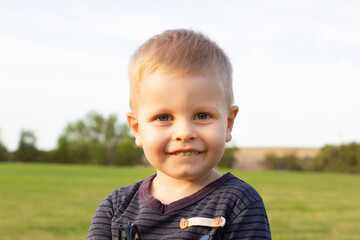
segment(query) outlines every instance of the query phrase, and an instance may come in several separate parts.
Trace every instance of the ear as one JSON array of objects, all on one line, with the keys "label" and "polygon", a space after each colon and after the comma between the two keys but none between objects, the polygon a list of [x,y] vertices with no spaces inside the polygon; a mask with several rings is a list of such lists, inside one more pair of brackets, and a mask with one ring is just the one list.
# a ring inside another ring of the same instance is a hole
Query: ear
[{"label": "ear", "polygon": [[228,115],[227,121],[226,138],[226,142],[228,142],[232,139],[232,135],[231,134],[234,123],[234,121],[236,117],[239,110],[238,106],[234,105],[235,106],[232,106]]},{"label": "ear", "polygon": [[135,114],[132,112],[127,112],[126,115],[128,124],[135,138],[135,142],[137,146],[141,147],[142,146],[141,135],[140,137],[139,127],[139,123],[137,119]]}]

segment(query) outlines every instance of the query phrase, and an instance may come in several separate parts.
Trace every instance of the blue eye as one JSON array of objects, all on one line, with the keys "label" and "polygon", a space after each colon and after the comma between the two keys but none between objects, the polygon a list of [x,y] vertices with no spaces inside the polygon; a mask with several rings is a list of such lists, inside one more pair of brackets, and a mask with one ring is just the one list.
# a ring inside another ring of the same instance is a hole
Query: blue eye
[{"label": "blue eye", "polygon": [[210,117],[209,114],[203,113],[198,113],[195,118],[198,119],[202,120],[207,119]]},{"label": "blue eye", "polygon": [[170,119],[171,118],[167,115],[161,115],[156,118],[160,121],[169,121]]}]

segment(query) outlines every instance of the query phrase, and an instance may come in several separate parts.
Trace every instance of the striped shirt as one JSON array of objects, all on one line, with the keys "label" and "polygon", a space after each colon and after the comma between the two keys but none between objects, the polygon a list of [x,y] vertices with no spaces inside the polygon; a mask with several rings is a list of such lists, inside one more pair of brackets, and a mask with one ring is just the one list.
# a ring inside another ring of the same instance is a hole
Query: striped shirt
[{"label": "striped shirt", "polygon": [[[91,223],[87,238],[87,240],[114,239],[118,239],[118,230],[120,226],[130,222],[136,225],[140,233],[143,240],[149,240],[172,239],[176,240],[183,239],[193,240],[200,239],[271,239],[270,228],[265,208],[262,200],[260,196],[250,185],[235,177],[231,173],[227,173],[217,180],[211,183],[197,192],[187,197],[166,205],[151,196],[149,192],[149,187],[152,180],[156,175],[152,175],[144,180],[125,187],[121,187],[114,191],[103,200],[97,209]],[[200,218],[198,217],[210,219],[221,217],[225,218],[225,224],[223,227],[205,226],[191,226],[184,228],[180,228],[180,220],[185,219]]]}]

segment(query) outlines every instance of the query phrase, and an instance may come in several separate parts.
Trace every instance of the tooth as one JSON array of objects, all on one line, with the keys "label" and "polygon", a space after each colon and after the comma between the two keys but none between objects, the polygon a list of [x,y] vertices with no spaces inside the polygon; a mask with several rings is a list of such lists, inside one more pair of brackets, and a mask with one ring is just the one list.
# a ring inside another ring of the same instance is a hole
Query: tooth
[{"label": "tooth", "polygon": [[197,152],[193,151],[195,152],[177,152],[176,155],[181,156],[185,156],[196,155],[199,153]]}]

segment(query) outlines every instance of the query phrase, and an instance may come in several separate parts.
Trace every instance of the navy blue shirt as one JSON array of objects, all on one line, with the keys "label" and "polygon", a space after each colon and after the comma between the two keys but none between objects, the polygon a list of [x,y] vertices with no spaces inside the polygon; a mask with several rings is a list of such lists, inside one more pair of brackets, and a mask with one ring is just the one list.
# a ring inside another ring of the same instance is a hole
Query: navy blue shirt
[{"label": "navy blue shirt", "polygon": [[[103,200],[96,211],[91,223],[87,238],[88,240],[113,239],[118,239],[118,230],[119,226],[127,224],[130,222],[136,225],[140,233],[143,240],[180,239],[259,239],[271,239],[270,228],[265,208],[262,200],[260,196],[250,185],[235,177],[231,173],[227,173],[220,178],[206,186],[197,192],[187,197],[166,205],[151,196],[149,192],[149,185],[156,175],[152,175],[144,180],[125,187],[122,187],[114,191]],[[180,222],[184,219],[200,218],[212,219],[221,218],[225,219],[225,225],[220,227],[208,225],[204,226],[189,226],[185,228],[180,228]]]}]

